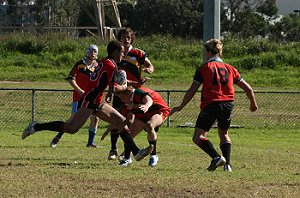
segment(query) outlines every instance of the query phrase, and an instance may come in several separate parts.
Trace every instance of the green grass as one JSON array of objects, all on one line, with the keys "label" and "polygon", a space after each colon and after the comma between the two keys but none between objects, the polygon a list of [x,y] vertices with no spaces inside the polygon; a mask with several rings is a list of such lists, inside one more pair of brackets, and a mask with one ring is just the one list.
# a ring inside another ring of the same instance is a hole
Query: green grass
[{"label": "green grass", "polygon": [[[89,149],[85,147],[87,136],[86,129],[82,129],[75,135],[66,134],[61,141],[57,149],[53,149],[48,146],[54,132],[40,132],[23,141],[21,139],[21,126],[18,125],[15,130],[1,130],[0,156],[0,168],[1,182],[0,187],[1,197],[217,197],[300,197],[300,150],[299,139],[300,133],[299,129],[286,131],[276,130],[231,129],[230,132],[233,143],[232,150],[232,158],[233,172],[229,174],[225,172],[220,168],[213,172],[205,171],[211,159],[193,144],[191,140],[193,129],[189,128],[162,128],[159,132],[158,153],[160,157],[159,164],[153,168],[147,166],[148,158],[138,162],[134,161],[130,168],[119,167],[117,161],[108,161],[107,156],[110,144],[109,138],[99,143],[99,137],[96,142],[101,148]],[[147,144],[145,134],[143,133],[137,137],[137,144],[142,146]],[[216,130],[212,130],[209,139],[217,146],[218,142]],[[105,129],[102,128],[98,132],[99,136]],[[119,148],[122,147],[119,141]]]},{"label": "green grass", "polygon": [[[49,148],[49,142],[54,137],[54,132],[41,132],[23,141],[21,139],[21,132],[30,119],[31,93],[10,91],[1,93],[2,117],[0,131],[0,197],[217,197],[300,197],[300,132],[296,119],[293,129],[264,127],[258,126],[253,128],[231,129],[230,133],[233,141],[232,154],[233,173],[227,174],[221,168],[212,173],[205,170],[210,162],[209,157],[192,143],[193,128],[168,128],[162,127],[159,133],[158,152],[160,159],[158,166],[154,168],[147,167],[148,159],[133,163],[131,167],[123,168],[119,167],[117,162],[106,160],[110,145],[109,138],[100,143],[98,138],[97,143],[101,148],[89,149],[85,147],[87,136],[87,127],[83,128],[75,135],[65,134],[57,149]],[[90,39],[74,40],[62,37],[48,37],[42,41],[30,37],[26,38],[18,37],[0,38],[0,48],[3,52],[0,56],[0,80],[5,81],[0,83],[0,88],[30,88],[71,89],[69,84],[64,80],[74,62],[81,58],[87,45],[95,42],[100,48],[100,57],[105,56],[105,43]],[[238,67],[243,77],[257,90],[299,90],[300,69],[298,60],[299,44],[295,43],[285,44],[278,44],[267,42],[259,43],[242,41],[226,43],[224,50],[224,60]],[[201,45],[200,41],[158,36],[138,38],[134,46],[147,50],[155,67],[155,71],[146,85],[154,89],[186,90],[192,82],[195,69],[201,62]],[[235,118],[242,118],[237,124],[250,124],[255,125],[266,120],[286,124],[287,120],[282,120],[282,114],[298,114],[298,95],[287,95],[285,99],[279,94],[256,94],[260,110],[252,115],[246,115],[244,111],[249,107],[245,95],[237,94]],[[72,93],[37,93],[37,119],[43,121],[68,118]],[[180,114],[188,121],[196,119],[198,112],[199,94]],[[147,146],[145,132],[136,138],[139,146]],[[218,147],[217,135],[214,128],[209,136],[210,140]],[[182,95],[175,94],[172,99],[171,107],[182,99]],[[179,114],[172,116],[171,125],[175,126],[186,120],[175,120]],[[106,129],[99,128],[98,135]],[[119,142],[119,148],[123,147]]]},{"label": "green grass", "polygon": [[[12,81],[27,82],[31,81],[42,82],[64,82],[64,79],[68,74],[74,63],[84,56],[86,47],[92,43],[99,45],[99,59],[106,56],[106,45],[108,41],[98,40],[94,38],[80,38],[74,39],[70,38],[65,35],[48,35],[36,36],[24,34],[13,34],[4,36],[0,38],[0,49],[2,52],[0,55],[0,80],[5,81]],[[239,69],[245,79],[255,87],[262,88],[266,87],[274,89],[299,89],[300,66],[299,61],[300,46],[298,42],[282,43],[277,43],[263,39],[261,40],[229,40],[223,41],[224,45],[224,60]],[[146,51],[155,68],[155,72],[151,75],[152,79],[148,84],[154,87],[172,89],[186,89],[192,81],[194,73],[197,67],[202,64],[202,41],[192,39],[176,38],[166,35],[155,35],[147,37],[137,38],[133,47],[137,47]]]}]

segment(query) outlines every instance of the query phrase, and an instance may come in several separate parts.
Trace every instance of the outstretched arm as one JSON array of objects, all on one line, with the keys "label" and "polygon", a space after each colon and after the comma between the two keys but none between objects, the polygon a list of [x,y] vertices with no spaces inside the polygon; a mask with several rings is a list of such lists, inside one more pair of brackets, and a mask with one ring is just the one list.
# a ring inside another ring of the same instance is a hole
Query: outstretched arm
[{"label": "outstretched arm", "polygon": [[255,97],[254,92],[251,86],[243,79],[242,80],[237,83],[237,84],[240,88],[244,90],[247,96],[250,101],[250,111],[254,112],[254,110],[255,112],[258,108]]},{"label": "outstretched arm", "polygon": [[186,92],[182,101],[180,105],[176,107],[174,107],[171,111],[170,115],[174,114],[175,112],[180,111],[187,105],[194,96],[199,88],[201,84],[199,82],[195,81],[191,84],[191,85],[187,92]]}]

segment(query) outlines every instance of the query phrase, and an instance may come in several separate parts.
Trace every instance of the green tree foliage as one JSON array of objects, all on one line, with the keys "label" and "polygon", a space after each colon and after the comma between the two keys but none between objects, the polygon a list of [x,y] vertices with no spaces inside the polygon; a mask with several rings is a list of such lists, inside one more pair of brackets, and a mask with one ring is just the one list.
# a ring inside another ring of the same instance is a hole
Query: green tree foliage
[{"label": "green tree foliage", "polygon": [[237,13],[236,18],[236,22],[235,20],[234,25],[231,30],[237,35],[240,37],[245,38],[256,36],[266,36],[268,31],[268,23],[263,16],[262,16],[257,13],[244,11],[246,12],[243,12]]},{"label": "green tree foliage", "polygon": [[269,24],[268,17],[271,17],[277,14],[278,9],[274,1],[270,0],[261,1],[237,0],[225,0],[222,5],[223,5],[226,18],[222,19],[223,23],[222,30],[227,31],[234,35],[242,38],[246,38],[256,36],[260,36],[264,37],[268,34],[269,30]]},{"label": "green tree foliage", "polygon": [[257,8],[257,12],[258,12],[270,17],[275,16],[278,12],[278,8],[276,4],[275,0],[265,0],[260,3]]},{"label": "green tree foliage", "polygon": [[[203,34],[203,8],[204,0],[130,0],[131,3],[118,5],[120,12],[122,25],[131,27],[141,35],[150,35],[157,34],[184,37],[193,37],[201,39]],[[281,18],[277,14],[278,9],[275,0],[222,0],[221,9],[221,33],[225,36],[235,37],[245,39],[251,37],[267,37],[278,40],[296,41],[300,41],[299,30],[300,28],[299,15],[294,14]],[[4,16],[9,19],[12,26],[24,26],[29,25],[70,27],[79,26],[96,26],[97,22],[95,15],[95,0],[36,0],[34,5],[30,4],[30,0],[7,0],[8,6],[3,9],[0,16]],[[110,26],[114,26],[109,17],[106,17],[106,25]],[[85,34],[79,34],[84,36]]]},{"label": "green tree foliage", "polygon": [[272,31],[271,38],[275,39],[276,40],[297,41],[299,41],[300,39],[300,33],[299,35],[300,29],[300,16],[297,14],[290,14],[290,15],[283,17],[279,22],[272,26]]},{"label": "green tree foliage", "polygon": [[167,34],[179,36],[185,36],[189,35],[199,37],[200,34],[202,37],[202,23],[203,1],[193,0],[182,1],[180,0],[139,0],[135,6],[125,6],[120,9],[122,18],[126,18],[127,24],[124,24],[132,27],[136,30],[145,35],[156,34]]}]

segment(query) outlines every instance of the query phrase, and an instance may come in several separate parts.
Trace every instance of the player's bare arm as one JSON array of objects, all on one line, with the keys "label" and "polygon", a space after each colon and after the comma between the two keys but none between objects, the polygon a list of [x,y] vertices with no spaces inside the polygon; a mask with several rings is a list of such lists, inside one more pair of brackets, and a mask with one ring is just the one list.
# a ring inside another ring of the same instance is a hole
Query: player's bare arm
[{"label": "player's bare arm", "polygon": [[199,82],[195,81],[193,81],[193,82],[188,90],[184,96],[184,97],[181,104],[178,106],[173,108],[171,111],[170,115],[174,114],[175,112],[180,111],[189,103],[194,96],[198,90],[201,84]]},{"label": "player's bare arm", "polygon": [[247,96],[250,101],[250,111],[254,112],[255,111],[258,109],[257,103],[255,97],[254,92],[251,86],[243,79],[241,80],[240,80],[237,84],[240,88],[244,90]]},{"label": "player's bare arm", "polygon": [[152,107],[153,102],[152,98],[150,96],[146,95],[147,96],[143,97],[143,104],[140,104],[138,108],[141,110],[145,113],[147,112],[150,107],[151,105]]},{"label": "player's bare arm", "polygon": [[154,67],[149,59],[146,57],[145,60],[144,64],[144,68],[143,71],[149,74],[153,73],[154,71]]},{"label": "player's bare arm", "polygon": [[128,80],[127,78],[127,86],[134,86],[139,85],[139,82],[131,80]]},{"label": "player's bare arm", "polygon": [[84,90],[79,87],[75,80],[76,79],[69,79],[69,81],[68,79],[69,83],[75,91],[76,91],[82,96],[84,94]]}]

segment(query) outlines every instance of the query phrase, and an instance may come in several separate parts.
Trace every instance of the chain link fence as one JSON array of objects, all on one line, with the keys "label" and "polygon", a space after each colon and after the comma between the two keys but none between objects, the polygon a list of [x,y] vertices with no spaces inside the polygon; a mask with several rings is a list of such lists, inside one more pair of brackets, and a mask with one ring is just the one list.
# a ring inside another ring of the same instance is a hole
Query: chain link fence
[{"label": "chain link fence", "polygon": [[[24,128],[33,120],[43,122],[58,120],[64,121],[68,119],[71,113],[72,94],[72,90],[27,89],[12,89],[0,88],[1,105],[0,112],[0,128],[7,129]],[[237,91],[236,94],[235,106],[232,119],[232,127],[261,128],[273,128],[277,127],[290,128],[300,128],[300,92],[283,92],[261,91],[255,92],[259,108],[257,112],[250,112],[249,107],[249,102],[244,92]],[[199,92],[185,108],[181,111],[168,118],[164,125],[167,127],[193,127],[200,111],[199,105],[201,92]],[[160,95],[162,96],[171,108],[180,104],[186,91],[172,90],[159,90]],[[107,127],[108,123],[100,122],[99,127]]]}]

